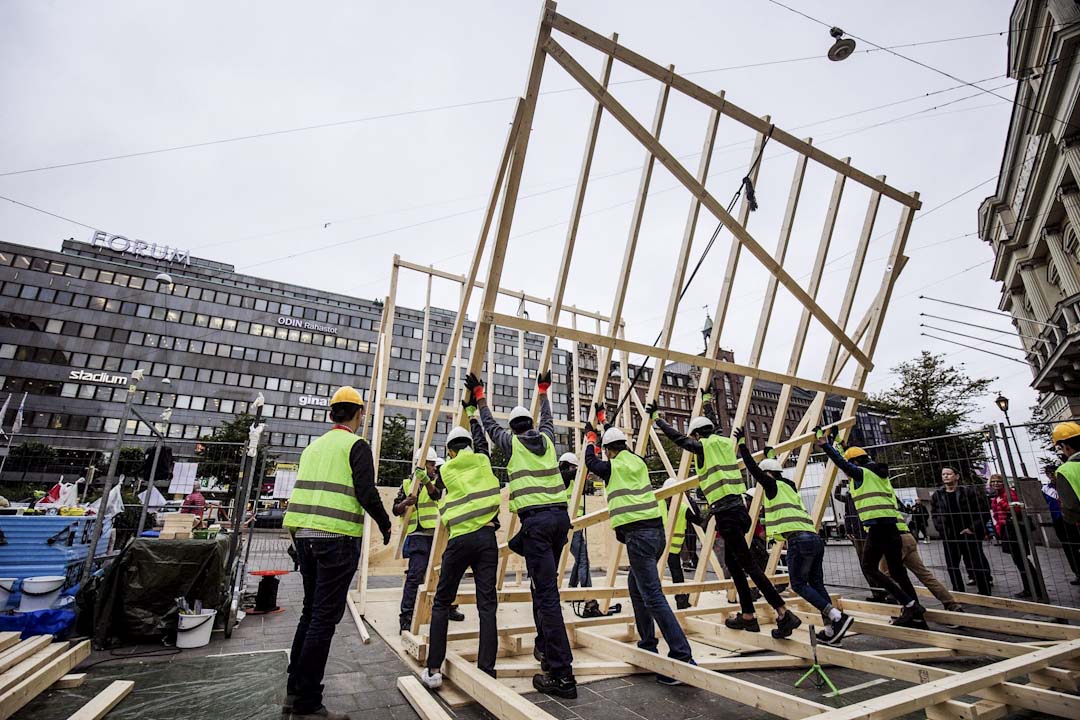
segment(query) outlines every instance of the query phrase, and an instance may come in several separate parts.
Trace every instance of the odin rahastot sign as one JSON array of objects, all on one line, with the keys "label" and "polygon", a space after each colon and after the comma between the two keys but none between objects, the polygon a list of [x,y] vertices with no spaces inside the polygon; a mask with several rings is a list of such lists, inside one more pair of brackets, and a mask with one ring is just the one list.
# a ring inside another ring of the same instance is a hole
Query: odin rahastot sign
[{"label": "odin rahastot sign", "polygon": [[101,231],[95,231],[92,237],[91,245],[112,250],[116,252],[166,261],[174,263],[181,263],[190,267],[190,250],[182,250],[137,239],[131,239],[118,235],[114,235]]}]

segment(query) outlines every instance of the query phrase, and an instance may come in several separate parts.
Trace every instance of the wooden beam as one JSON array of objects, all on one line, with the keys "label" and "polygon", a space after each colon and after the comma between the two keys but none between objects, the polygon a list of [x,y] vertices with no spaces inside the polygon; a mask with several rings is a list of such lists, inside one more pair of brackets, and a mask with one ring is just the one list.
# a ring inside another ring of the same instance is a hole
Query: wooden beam
[{"label": "wooden beam", "polygon": [[[994,596],[985,596],[971,593],[959,592],[952,592],[957,601],[964,604],[1012,611],[1020,613],[1042,615],[1063,620],[1080,620],[1080,608],[1061,606]],[[922,586],[915,586],[918,595],[929,598],[933,596],[929,589]]]},{"label": "wooden beam", "polygon": [[21,682],[28,674],[32,673],[46,664],[65,651],[68,646],[67,642],[47,643],[35,653],[10,669],[0,676],[0,694]]},{"label": "wooden beam", "polygon": [[848,397],[866,398],[866,394],[859,390],[844,386],[831,384],[716,359],[712,359],[696,354],[672,350],[663,350],[649,345],[602,334],[560,326],[554,326],[548,323],[492,312],[486,316],[488,322],[501,326],[590,344],[609,349],[625,350],[631,353],[651,357],[661,357],[670,362],[683,362],[693,366],[785,384],[792,384],[801,389],[822,391]]},{"label": "wooden beam", "polygon": [[0,720],[5,720],[27,704],[39,694],[68,673],[77,665],[89,656],[91,649],[89,640],[85,640],[63,653],[7,691],[0,695]]},{"label": "wooden beam", "polygon": [[[960,674],[955,671],[903,661],[895,657],[885,657],[871,653],[850,651],[819,644],[817,648],[818,661],[881,676],[919,684]],[[1080,697],[1013,683],[1003,684],[973,691],[976,696],[1004,704],[1065,717],[1080,717]],[[763,649],[812,660],[815,652],[808,644],[800,639],[777,640],[766,634],[749,634],[733,631],[717,623],[692,618],[687,625],[696,632],[710,632],[719,637],[735,639]]]},{"label": "wooden beam", "polygon": [[500,720],[556,720],[554,717],[516,692],[485,673],[455,653],[448,653],[443,668],[443,675],[493,715]]},{"label": "wooden beam", "polygon": [[[752,114],[685,78],[671,73],[661,65],[632,51],[576,22],[556,13],[551,21],[553,29],[566,34],[603,53],[614,56],[618,60],[657,80],[670,83],[673,88],[760,133],[770,131],[770,126]],[[844,172],[847,176],[865,186],[878,191],[904,205],[917,209],[922,206],[917,200],[855,168],[845,166],[842,161],[778,128],[772,130],[772,139],[838,172]]]},{"label": "wooden beam", "polygon": [[354,601],[351,597],[346,602],[355,625],[360,635],[362,644],[370,644],[371,639],[359,608],[360,604],[359,600]]},{"label": "wooden beam", "polygon": [[0,632],[0,657],[2,657],[2,652],[20,643],[21,633],[16,631],[7,631],[5,632]]},{"label": "wooden beam", "polygon": [[[560,588],[561,601],[597,599],[597,600],[623,598],[629,597],[629,589],[625,586],[595,586],[587,588]],[[675,583],[662,583],[662,590],[666,595],[727,590],[733,588],[732,580],[714,580],[701,582]],[[526,589],[504,589],[498,592],[498,602],[531,602],[531,592]],[[456,596],[455,603],[469,605],[476,603],[476,592],[470,588],[463,588]],[[776,581],[787,582],[787,575],[772,576]]]},{"label": "wooden beam", "polygon": [[68,689],[78,687],[85,683],[86,673],[71,673],[66,675],[52,685],[52,689]]},{"label": "wooden beam", "polygon": [[441,706],[434,696],[426,690],[414,675],[397,677],[396,686],[422,720],[451,720],[452,716]]},{"label": "wooden beam", "polygon": [[132,691],[135,683],[133,681],[117,680],[110,684],[89,702],[68,718],[68,720],[100,720]]},{"label": "wooden beam", "polygon": [[588,630],[574,630],[574,636],[579,643],[613,658],[631,663],[656,673],[675,678],[685,683],[746,705],[764,710],[776,715],[794,720],[829,711],[830,707],[729,675],[719,675],[712,671],[653,653]]},{"label": "wooden beam", "polygon": [[[893,693],[829,712],[821,716],[825,720],[889,720],[943,702],[960,695],[970,694],[1006,682],[1011,678],[1044,668],[1059,660],[1073,658],[1080,653],[1080,640],[1072,640],[1052,647],[1040,649],[969,671],[944,677]],[[1063,716],[1073,718],[1077,715],[1071,713]]]},{"label": "wooden beam", "polygon": [[15,666],[21,663],[47,646],[52,642],[52,635],[43,635],[30,638],[21,642],[16,646],[11,648],[0,657],[0,674]]},{"label": "wooden beam", "polygon": [[[991,631],[1010,635],[1051,640],[1068,640],[1080,638],[1080,627],[1051,622],[1019,619],[965,612],[961,613],[927,608],[925,614],[926,620],[946,624]],[[899,614],[899,608],[888,604],[854,600],[844,598],[843,603],[845,610],[865,613],[892,618]]]}]

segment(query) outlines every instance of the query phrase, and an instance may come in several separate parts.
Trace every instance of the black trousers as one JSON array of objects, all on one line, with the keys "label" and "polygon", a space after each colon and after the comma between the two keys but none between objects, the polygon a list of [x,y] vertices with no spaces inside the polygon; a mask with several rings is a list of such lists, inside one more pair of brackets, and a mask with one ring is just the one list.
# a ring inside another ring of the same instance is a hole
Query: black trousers
[{"label": "black trousers", "polygon": [[484,527],[473,532],[450,539],[442,557],[442,567],[433,602],[427,665],[431,670],[438,670],[444,661],[446,653],[449,612],[456,597],[461,580],[467,569],[472,569],[475,583],[480,635],[477,662],[479,668],[493,676],[498,646],[498,638],[496,614],[497,606],[497,571],[499,560],[498,544],[494,528]]},{"label": "black trousers", "polygon": [[[918,598],[903,563],[902,550],[902,539],[895,523],[873,523],[868,526],[867,539],[861,560],[862,564],[861,568],[865,577],[871,581],[871,586],[883,588],[902,606]],[[882,573],[879,568],[881,557],[885,558],[889,574]]]},{"label": "black trousers", "polygon": [[[673,583],[681,584],[685,582],[685,576],[681,561],[681,554],[676,554],[668,553],[667,558],[667,566]],[[689,594],[676,594],[676,600],[682,599],[689,600]]]},{"label": "black trousers", "polygon": [[751,577],[762,595],[773,608],[782,608],[785,603],[768,578],[763,567],[759,566],[755,561],[745,539],[745,535],[750,529],[751,521],[748,513],[742,506],[714,513],[718,536],[724,541],[724,561],[736,589],[742,612],[746,614],[754,614],[754,600],[747,577]]},{"label": "black trousers", "polygon": [[1060,517],[1053,520],[1053,525],[1056,535],[1061,543],[1069,565],[1075,576],[1080,578],[1080,527],[1073,523],[1069,523]]},{"label": "black trousers", "polygon": [[304,595],[302,609],[292,645],[288,670],[287,692],[297,696],[293,706],[297,714],[313,713],[322,706],[323,678],[333,636],[346,608],[347,595],[360,558],[361,538],[338,536],[331,538],[299,538],[294,541],[303,581]]},{"label": "black trousers", "polygon": [[970,573],[974,576],[979,594],[988,596],[992,594],[990,583],[991,574],[988,561],[981,547],[981,540],[976,536],[970,535],[946,538],[944,542],[944,550],[948,573],[953,590],[957,592],[965,592],[964,574],[961,568],[961,562],[965,565]]},{"label": "black trousers", "polygon": [[[1009,554],[1020,576],[1024,591],[1030,594],[1041,595],[1042,591],[1040,575],[1024,551],[1033,552],[1030,536],[1023,524],[1023,519],[1019,517],[1020,523],[1020,536],[1023,540],[1023,544],[1017,541],[1011,520],[1005,523],[1001,533],[1002,551]],[[1032,587],[1028,574],[1036,583],[1038,587]]]},{"label": "black trousers", "polygon": [[572,653],[562,614],[559,588],[558,563],[570,529],[570,520],[565,506],[551,506],[534,510],[526,509],[520,513],[521,531],[510,540],[509,546],[512,551],[523,556],[530,579],[534,623],[537,629],[536,647],[549,665],[551,676],[559,678],[572,676]]}]

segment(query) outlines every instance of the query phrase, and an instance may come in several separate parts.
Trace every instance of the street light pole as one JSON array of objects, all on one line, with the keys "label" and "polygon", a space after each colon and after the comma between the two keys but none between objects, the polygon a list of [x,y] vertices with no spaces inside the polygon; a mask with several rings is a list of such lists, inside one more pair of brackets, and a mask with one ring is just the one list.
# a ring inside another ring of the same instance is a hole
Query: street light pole
[{"label": "street light pole", "polygon": [[[995,400],[995,402],[1006,418],[1006,423],[1012,431],[1012,439],[1016,447],[1017,455],[1021,471],[1024,477],[1030,477],[1027,469],[1022,457],[1022,452],[1015,434],[1015,430],[1008,415],[1009,401],[1003,394],[999,392],[998,396]],[[1002,426],[1003,438],[1006,443],[1008,443],[1008,435],[1005,433],[1004,426]]]}]

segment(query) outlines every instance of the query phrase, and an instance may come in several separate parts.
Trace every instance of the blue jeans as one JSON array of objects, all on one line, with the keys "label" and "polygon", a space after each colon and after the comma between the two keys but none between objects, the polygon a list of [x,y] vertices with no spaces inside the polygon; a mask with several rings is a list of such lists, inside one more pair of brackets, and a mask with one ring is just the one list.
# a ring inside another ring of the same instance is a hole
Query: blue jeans
[{"label": "blue jeans", "polygon": [[571,570],[569,581],[569,587],[592,587],[590,564],[588,553],[587,541],[584,530],[574,532],[570,546],[570,552],[575,559]]},{"label": "blue jeans", "polygon": [[399,619],[402,624],[411,623],[419,586],[423,584],[433,543],[433,536],[414,533],[408,535],[403,546],[403,556],[408,559],[408,564],[401,602]]},{"label": "blue jeans", "polygon": [[824,545],[819,535],[811,532],[798,532],[787,539],[787,567],[792,589],[799,595],[824,614],[832,607],[828,591],[823,581],[823,569]]},{"label": "blue jeans", "polygon": [[666,537],[663,527],[645,527],[622,531],[630,566],[628,586],[635,617],[636,628],[640,637],[637,647],[656,653],[658,644],[654,628],[657,623],[669,647],[669,657],[682,661],[691,661],[692,653],[688,641],[671,608],[662,590],[657,564],[666,551]]},{"label": "blue jeans", "polygon": [[356,537],[339,536],[331,538],[298,538],[295,542],[304,591],[302,609],[293,640],[288,669],[287,692],[297,695],[293,708],[298,714],[311,713],[322,707],[323,678],[333,635],[345,612],[348,592],[359,561],[361,539]]}]

